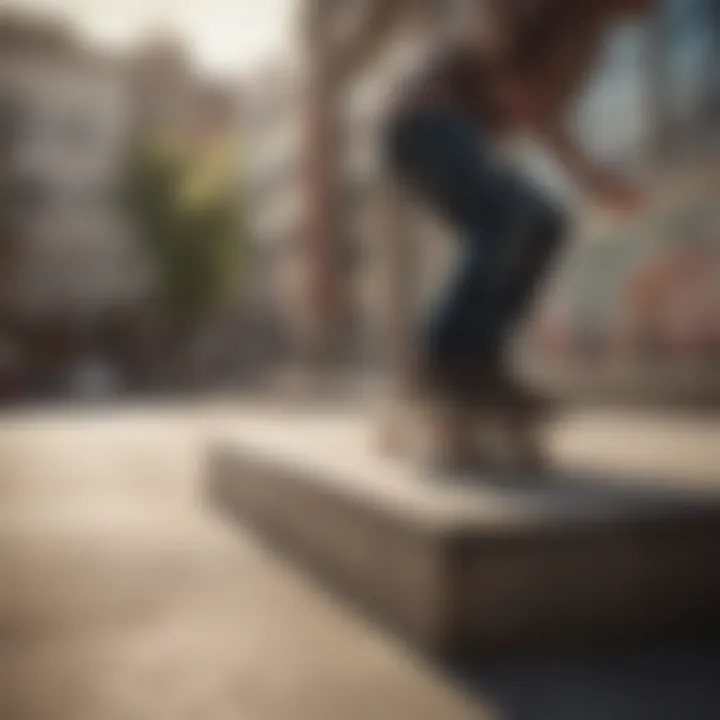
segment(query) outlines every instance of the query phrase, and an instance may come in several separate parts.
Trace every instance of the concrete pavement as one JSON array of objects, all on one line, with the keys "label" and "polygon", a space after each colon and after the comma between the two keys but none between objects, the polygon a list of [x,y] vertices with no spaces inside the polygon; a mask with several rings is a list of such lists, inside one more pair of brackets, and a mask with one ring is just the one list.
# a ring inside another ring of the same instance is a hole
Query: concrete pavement
[{"label": "concrete pavement", "polygon": [[4,419],[0,428],[0,716],[5,720],[241,720],[423,719],[484,717],[477,701],[470,702],[458,689],[269,554],[239,530],[224,527],[204,506],[200,484],[204,439],[213,426],[201,412],[136,410],[96,415],[36,414]]},{"label": "concrete pavement", "polygon": [[[528,720],[656,718],[706,720],[720,716],[718,652],[661,650],[601,659],[543,659],[518,665],[502,663],[488,667],[438,669],[406,651],[288,565],[263,549],[243,528],[226,526],[204,504],[202,485],[203,454],[207,439],[246,427],[282,431],[282,415],[262,408],[239,408],[229,403],[209,408],[174,407],[73,413],[58,411],[9,414],[0,419],[0,717],[4,720],[231,720],[377,720],[489,718]],[[715,483],[718,478],[718,423],[688,419],[669,425],[665,418],[610,415],[559,419],[552,431],[554,452],[565,462],[606,469],[631,469],[641,474],[659,469],[671,483],[681,470],[686,482]]]}]

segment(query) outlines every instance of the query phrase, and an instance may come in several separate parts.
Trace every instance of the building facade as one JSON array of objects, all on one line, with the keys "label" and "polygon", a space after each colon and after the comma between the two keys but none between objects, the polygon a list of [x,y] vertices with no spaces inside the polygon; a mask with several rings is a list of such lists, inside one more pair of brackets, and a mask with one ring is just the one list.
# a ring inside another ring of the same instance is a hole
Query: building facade
[{"label": "building facade", "polygon": [[143,274],[117,200],[122,160],[130,122],[130,97],[120,69],[91,52],[59,27],[3,23],[4,42],[0,42],[0,163],[2,210],[5,219],[3,244],[11,259],[2,287],[4,312],[16,318],[29,320],[56,317],[88,319],[133,301],[142,290]]},{"label": "building facade", "polygon": [[237,132],[240,98],[235,89],[228,84],[201,76],[195,69],[191,58],[183,44],[171,37],[159,37],[147,40],[133,49],[123,63],[132,100],[132,114],[133,130],[146,136],[173,139],[187,146],[200,145]]},{"label": "building facade", "polygon": [[243,168],[246,179],[245,200],[249,215],[249,233],[252,244],[253,276],[251,282],[250,299],[256,314],[282,336],[288,349],[300,352],[309,320],[305,298],[307,287],[307,240],[304,168],[306,155],[305,136],[305,88],[299,65],[276,62],[262,68],[245,83],[243,89],[242,133],[243,137]]}]

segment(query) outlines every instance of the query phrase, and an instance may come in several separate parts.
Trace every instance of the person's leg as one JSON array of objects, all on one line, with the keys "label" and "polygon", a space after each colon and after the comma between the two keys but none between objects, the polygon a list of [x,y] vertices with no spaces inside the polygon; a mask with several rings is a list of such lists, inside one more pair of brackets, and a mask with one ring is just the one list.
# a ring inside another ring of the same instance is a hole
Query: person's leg
[{"label": "person's leg", "polygon": [[[520,435],[525,424],[532,421],[525,409],[518,416],[516,409],[527,408],[534,415],[539,408],[510,377],[503,367],[502,351],[514,327],[526,311],[537,285],[557,250],[562,233],[560,216],[545,203],[529,184],[522,182],[493,163],[470,127],[451,117],[420,118],[403,129],[395,148],[397,173],[431,206],[442,213],[459,232],[460,256],[456,271],[430,318],[423,341],[424,359],[429,360],[444,389],[459,407],[466,433],[474,427],[476,412],[490,403],[498,410],[505,408],[513,412],[496,416],[502,422],[519,423]],[[539,464],[532,459],[535,442],[529,443],[530,451],[521,449],[518,430],[508,426],[525,464]],[[456,450],[463,445],[456,434],[451,442]],[[471,450],[470,463],[476,462],[477,457]],[[453,450],[451,456],[462,456]]]},{"label": "person's leg", "polygon": [[425,324],[422,342],[427,356],[435,367],[444,373],[443,383],[459,397],[470,400],[467,383],[469,373],[483,374],[496,366],[500,358],[500,333],[497,326],[501,322],[492,291],[498,270],[499,249],[491,243],[487,233],[481,230],[466,232],[461,239],[455,269]]},{"label": "person's leg", "polygon": [[415,419],[422,417],[421,424],[433,427],[423,444],[431,446],[432,466],[448,469],[476,469],[485,459],[478,452],[475,434],[475,406],[467,380],[483,372],[477,357],[486,358],[485,365],[493,362],[498,353],[489,345],[497,340],[497,334],[491,331],[493,306],[489,294],[497,258],[499,235],[490,229],[498,223],[494,215],[497,209],[487,199],[492,198],[493,175],[492,168],[474,129],[461,118],[439,115],[407,118],[391,137],[390,158],[396,177],[427,206],[446,218],[458,234],[460,246],[456,271],[449,280],[441,297],[429,314],[418,342],[418,354],[404,381]]},{"label": "person's leg", "polygon": [[421,340],[426,358],[440,374],[444,385],[461,395],[464,390],[456,384],[461,369],[472,363],[493,364],[497,357],[497,343],[500,335],[495,328],[499,320],[493,295],[502,259],[502,231],[505,211],[498,171],[473,127],[461,118],[439,114],[410,118],[396,135],[393,149],[395,166],[400,177],[428,205],[445,217],[458,232],[460,247],[456,270],[430,317]]},{"label": "person's leg", "polygon": [[[494,187],[496,205],[502,208],[497,217],[501,219],[493,233],[499,239],[500,256],[494,264],[492,282],[488,292],[492,306],[488,314],[494,321],[488,332],[494,333],[489,344],[496,352],[496,385],[500,399],[521,406],[535,406],[537,399],[512,380],[505,356],[515,332],[530,310],[541,284],[547,276],[552,263],[558,257],[565,235],[566,222],[561,210],[543,197],[542,193],[529,181],[504,169],[496,172]],[[480,337],[485,337],[488,327],[478,327]]]},{"label": "person's leg", "polygon": [[502,319],[498,326],[499,333],[498,344],[504,348],[511,340],[514,332],[530,311],[543,283],[547,279],[553,263],[558,259],[567,235],[567,222],[562,210],[546,200],[529,183],[523,189],[519,180],[519,187],[514,202],[513,224],[507,233],[502,266],[498,273],[495,297],[498,304],[498,314]]},{"label": "person's leg", "polygon": [[[502,355],[506,354],[515,332],[531,310],[541,285],[548,275],[552,264],[561,251],[567,228],[564,214],[549,202],[528,182],[515,177],[504,195],[514,211],[507,214],[513,219],[510,228],[505,232],[504,257],[496,276],[496,286],[493,296],[497,305],[496,314],[498,318],[496,346]],[[506,358],[501,358],[498,363],[498,384],[502,388],[503,406],[501,420],[512,446],[512,464],[514,468],[541,473],[547,469],[548,461],[541,426],[538,422],[549,408],[548,399],[526,387],[513,376]]]}]

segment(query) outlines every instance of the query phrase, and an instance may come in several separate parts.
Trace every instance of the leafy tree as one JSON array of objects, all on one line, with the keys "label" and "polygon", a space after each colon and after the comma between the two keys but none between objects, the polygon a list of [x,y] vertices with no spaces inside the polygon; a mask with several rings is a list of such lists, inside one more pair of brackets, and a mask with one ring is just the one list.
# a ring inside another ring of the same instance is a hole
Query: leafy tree
[{"label": "leafy tree", "polygon": [[233,166],[234,153],[228,152],[227,141],[217,141],[211,146],[190,150],[169,143],[159,144],[136,142],[130,150],[123,188],[124,199],[138,240],[150,263],[153,276],[154,299],[176,334],[186,340],[208,319],[237,293],[241,279],[243,239],[241,206],[239,202]]}]

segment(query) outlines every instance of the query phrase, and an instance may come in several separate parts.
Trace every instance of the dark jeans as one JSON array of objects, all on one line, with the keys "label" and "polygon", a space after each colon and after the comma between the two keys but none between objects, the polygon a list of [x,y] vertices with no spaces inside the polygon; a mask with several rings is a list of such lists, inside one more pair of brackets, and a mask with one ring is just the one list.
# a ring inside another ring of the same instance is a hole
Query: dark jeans
[{"label": "dark jeans", "polygon": [[493,159],[485,139],[475,125],[449,110],[426,110],[407,114],[391,124],[386,152],[391,171],[424,204],[443,216],[457,230],[460,246],[459,262],[443,296],[430,317],[422,341],[426,357],[436,368],[452,374],[454,368],[463,367],[470,362],[498,363],[517,324],[529,308],[538,285],[558,251],[564,234],[564,219],[560,211],[544,198],[530,182],[516,176]]}]

